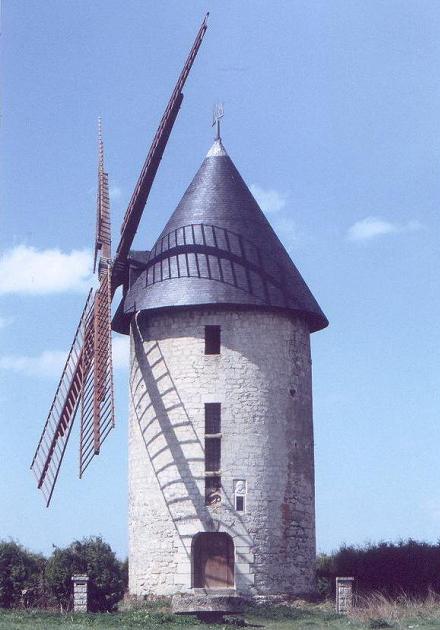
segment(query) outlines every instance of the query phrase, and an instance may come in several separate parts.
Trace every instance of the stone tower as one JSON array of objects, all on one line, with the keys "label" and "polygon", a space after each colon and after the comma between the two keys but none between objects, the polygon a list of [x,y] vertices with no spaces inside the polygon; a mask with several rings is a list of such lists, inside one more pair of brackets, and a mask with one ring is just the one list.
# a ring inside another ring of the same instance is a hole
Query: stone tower
[{"label": "stone tower", "polygon": [[196,589],[233,589],[243,595],[301,594],[313,591],[315,548],[314,477],[310,333],[324,328],[329,323],[219,140],[216,140],[151,252],[131,252],[130,282],[113,323],[113,328],[131,335],[129,450],[129,591],[134,595],[186,593]]}]

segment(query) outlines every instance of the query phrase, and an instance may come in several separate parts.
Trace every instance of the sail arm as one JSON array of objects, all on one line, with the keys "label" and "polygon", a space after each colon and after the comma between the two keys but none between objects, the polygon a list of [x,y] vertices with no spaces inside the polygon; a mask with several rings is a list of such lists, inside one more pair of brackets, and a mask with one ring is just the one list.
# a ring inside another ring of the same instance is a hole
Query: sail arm
[{"label": "sail arm", "polygon": [[43,493],[47,506],[49,506],[53,492],[59,473],[81,396],[83,381],[87,368],[84,353],[84,349],[87,339],[93,330],[93,313],[94,309],[93,290],[90,291],[70,350],[45,424],[32,461],[31,468],[36,478],[38,487]]},{"label": "sail arm", "polygon": [[207,14],[197,34],[192,47],[180,74],[153,140],[125,214],[121,230],[121,234],[113,267],[112,282],[112,292],[123,282],[127,257],[133,241],[159,165],[183,99],[182,91],[201,44],[207,28]]}]

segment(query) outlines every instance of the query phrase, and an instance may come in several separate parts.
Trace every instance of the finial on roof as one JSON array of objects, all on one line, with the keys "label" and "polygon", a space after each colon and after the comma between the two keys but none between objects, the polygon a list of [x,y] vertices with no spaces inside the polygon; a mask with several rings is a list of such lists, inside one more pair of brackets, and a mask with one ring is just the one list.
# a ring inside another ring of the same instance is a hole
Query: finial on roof
[{"label": "finial on roof", "polygon": [[227,153],[223,145],[221,140],[220,127],[220,122],[224,115],[224,110],[223,103],[219,103],[214,106],[213,111],[213,121],[212,126],[216,126],[216,135],[215,140],[206,157],[212,157],[227,156]]},{"label": "finial on roof", "polygon": [[212,126],[216,126],[216,135],[215,140],[221,140],[220,129],[220,122],[224,115],[224,108],[223,103],[218,103],[214,106],[213,113],[213,121]]}]

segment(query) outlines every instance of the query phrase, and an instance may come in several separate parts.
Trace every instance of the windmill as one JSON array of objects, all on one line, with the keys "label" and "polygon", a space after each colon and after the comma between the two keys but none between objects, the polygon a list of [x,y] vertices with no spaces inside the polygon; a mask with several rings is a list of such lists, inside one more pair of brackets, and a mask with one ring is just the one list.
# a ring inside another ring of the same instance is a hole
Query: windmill
[{"label": "windmill", "polygon": [[99,124],[99,141],[97,212],[94,264],[100,287],[89,292],[52,404],[32,461],[31,468],[36,478],[38,488],[42,491],[47,506],[49,506],[78,409],[81,406],[79,474],[81,478],[94,457],[99,454],[104,441],[115,424],[111,348],[111,302],[117,288],[127,282],[130,249],[138,227],[163,154],[183,99],[183,88],[207,29],[207,13],[200,27],[158,127],[124,216],[119,242],[114,259],[111,254],[111,233],[108,177],[104,167],[104,153],[101,126]]}]

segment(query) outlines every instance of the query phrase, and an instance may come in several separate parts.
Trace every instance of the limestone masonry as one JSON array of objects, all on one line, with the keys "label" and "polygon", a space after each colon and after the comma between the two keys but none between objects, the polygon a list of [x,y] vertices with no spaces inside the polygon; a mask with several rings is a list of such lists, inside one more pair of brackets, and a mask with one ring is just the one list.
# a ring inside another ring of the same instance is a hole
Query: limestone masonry
[{"label": "limestone masonry", "polygon": [[[287,315],[259,311],[203,310],[139,316],[133,327],[131,354],[129,453],[129,517],[130,591],[135,594],[169,594],[189,590],[193,587],[192,539],[199,531],[227,532],[232,537],[235,551],[235,587],[241,593],[308,593],[313,587],[315,548],[314,513],[314,483],[311,372],[309,334],[305,321]],[[208,402],[220,402],[222,410],[222,502],[214,507],[205,507],[204,476],[204,404]],[[204,327],[210,324],[221,326],[222,350],[220,355],[204,355]],[[246,511],[238,515],[234,509],[234,483],[238,479],[246,482]]]}]

